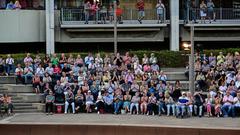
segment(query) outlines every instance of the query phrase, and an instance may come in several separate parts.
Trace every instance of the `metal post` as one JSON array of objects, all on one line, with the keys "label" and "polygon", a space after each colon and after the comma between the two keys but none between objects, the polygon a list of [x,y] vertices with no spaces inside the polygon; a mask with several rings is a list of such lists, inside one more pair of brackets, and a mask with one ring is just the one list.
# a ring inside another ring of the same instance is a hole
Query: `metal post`
[{"label": "metal post", "polygon": [[116,15],[117,8],[117,4],[116,0],[114,2],[114,53],[117,54],[117,39],[118,41],[117,36],[117,13]]},{"label": "metal post", "polygon": [[189,64],[189,90],[191,94],[194,94],[195,92],[195,86],[194,88],[195,84],[195,80],[194,69],[194,24],[192,24],[191,27],[191,52]]}]

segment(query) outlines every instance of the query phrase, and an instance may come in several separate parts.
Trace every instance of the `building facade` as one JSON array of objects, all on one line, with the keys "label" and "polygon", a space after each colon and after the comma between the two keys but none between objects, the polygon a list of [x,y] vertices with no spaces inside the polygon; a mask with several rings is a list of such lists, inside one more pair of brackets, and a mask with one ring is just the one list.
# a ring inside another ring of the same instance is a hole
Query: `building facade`
[{"label": "building facade", "polygon": [[[111,11],[110,7],[113,7],[113,0],[28,0],[18,0],[22,6],[22,9],[12,10],[7,10],[5,9],[10,0],[0,0],[0,35],[0,43],[26,43],[47,42],[47,53],[51,53],[54,52],[54,43],[106,43],[113,42],[113,22],[111,22]],[[240,41],[240,0],[212,0],[215,6],[214,9],[214,16],[216,20],[215,22],[211,17],[212,22],[206,17],[205,23],[201,23],[200,8],[201,0],[162,0],[164,7],[162,18],[162,22],[158,24],[158,18],[156,6],[157,4],[157,0],[144,0],[145,6],[144,5],[145,15],[142,24],[139,24],[138,19],[139,12],[136,6],[137,0],[117,0],[118,8],[121,9],[120,20],[118,26],[118,42],[159,42],[159,46],[163,42],[169,41],[169,46],[170,50],[177,51],[181,49],[181,43],[190,41],[190,26],[194,25],[195,29],[194,41]],[[95,1],[98,1],[100,10],[94,12],[89,12],[89,24],[86,24],[84,5],[88,1],[93,5]],[[192,20],[195,16],[197,23],[192,24]],[[203,0],[206,4],[210,0]],[[194,3],[196,7],[192,8],[192,3]],[[195,12],[194,17],[193,16],[193,11]]]}]

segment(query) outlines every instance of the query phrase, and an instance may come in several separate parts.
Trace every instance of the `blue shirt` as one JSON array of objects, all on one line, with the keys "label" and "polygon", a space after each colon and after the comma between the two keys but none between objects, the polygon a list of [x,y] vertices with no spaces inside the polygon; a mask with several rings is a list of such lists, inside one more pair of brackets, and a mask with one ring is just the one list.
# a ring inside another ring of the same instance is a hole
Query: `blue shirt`
[{"label": "blue shirt", "polygon": [[6,7],[6,9],[14,9],[15,7],[13,3],[8,3]]},{"label": "blue shirt", "polygon": [[112,104],[113,100],[113,96],[111,95],[107,95],[109,96],[104,96],[103,98],[105,103],[109,104],[108,105]]}]

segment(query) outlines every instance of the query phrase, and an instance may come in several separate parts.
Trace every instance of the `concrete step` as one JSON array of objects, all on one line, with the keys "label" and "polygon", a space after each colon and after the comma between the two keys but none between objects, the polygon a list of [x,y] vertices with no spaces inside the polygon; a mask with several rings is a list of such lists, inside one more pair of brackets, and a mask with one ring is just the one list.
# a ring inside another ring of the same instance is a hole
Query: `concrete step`
[{"label": "concrete step", "polygon": [[17,105],[18,107],[23,106],[32,106],[32,103],[14,103],[15,108]]},{"label": "concrete step", "polygon": [[186,68],[161,68],[162,71],[167,72],[185,72]]},{"label": "concrete step", "polygon": [[31,113],[44,112],[42,110],[32,109],[19,109],[21,110],[18,109],[13,111],[15,112],[13,113]]},{"label": "concrete step", "polygon": [[0,84],[15,84],[16,83],[16,79],[15,78],[17,77],[13,76],[0,76]]},{"label": "concrete step", "polygon": [[176,73],[170,72],[172,73],[169,72],[164,73],[167,75],[167,80],[170,81],[176,81],[177,80],[182,81],[186,81],[189,79],[183,74],[185,73],[179,72],[174,72]]},{"label": "concrete step", "polygon": [[33,88],[32,85],[27,85],[17,84],[19,85],[13,84],[4,84],[3,87],[7,89],[7,92],[22,93],[32,93],[33,92]]},{"label": "concrete step", "polygon": [[29,106],[15,106],[14,104],[14,110],[23,110],[36,109],[37,111],[37,107]]},{"label": "concrete step", "polygon": [[23,100],[23,98],[22,97],[12,96],[11,95],[13,101],[14,100]]}]

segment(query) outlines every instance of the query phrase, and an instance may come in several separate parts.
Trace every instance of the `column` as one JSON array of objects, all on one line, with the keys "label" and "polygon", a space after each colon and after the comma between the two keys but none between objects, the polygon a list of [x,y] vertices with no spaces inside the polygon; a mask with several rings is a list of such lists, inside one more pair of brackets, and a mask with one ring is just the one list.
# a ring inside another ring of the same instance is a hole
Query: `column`
[{"label": "column", "polygon": [[179,4],[179,0],[170,0],[170,15],[171,23],[170,27],[171,25],[170,38],[170,50],[173,51],[179,51],[179,7],[180,9]]},{"label": "column", "polygon": [[47,54],[51,54],[55,53],[55,47],[54,32],[54,0],[46,0],[45,5],[46,9],[45,13],[46,11],[46,52]]}]

